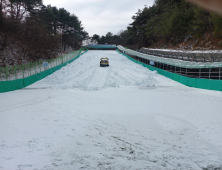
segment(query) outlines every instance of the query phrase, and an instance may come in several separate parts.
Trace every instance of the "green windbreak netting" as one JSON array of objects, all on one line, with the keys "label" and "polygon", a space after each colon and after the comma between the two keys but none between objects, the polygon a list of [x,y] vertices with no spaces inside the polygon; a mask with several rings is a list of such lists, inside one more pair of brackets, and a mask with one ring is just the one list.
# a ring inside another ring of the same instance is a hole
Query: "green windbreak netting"
[{"label": "green windbreak netting", "polygon": [[[178,82],[184,85],[191,87],[204,89],[211,90],[222,91],[222,80],[218,80],[202,79],[191,78],[179,75],[179,74],[172,73],[155,67],[148,65],[145,64],[141,62],[134,59],[133,59],[125,54],[122,54],[131,60],[132,61],[150,69],[152,71],[156,70],[158,73],[162,75]],[[118,50],[116,51],[121,54]]]},{"label": "green windbreak netting", "polygon": [[222,62],[204,62],[206,63],[198,62],[193,62],[180,60],[168,58],[159,57],[151,55],[141,53],[128,49],[125,48],[121,46],[117,46],[118,49],[122,51],[124,51],[125,54],[127,54],[135,56],[152,61],[153,61],[166,64],[168,65],[172,65],[177,67],[190,68],[215,68],[222,67]]}]

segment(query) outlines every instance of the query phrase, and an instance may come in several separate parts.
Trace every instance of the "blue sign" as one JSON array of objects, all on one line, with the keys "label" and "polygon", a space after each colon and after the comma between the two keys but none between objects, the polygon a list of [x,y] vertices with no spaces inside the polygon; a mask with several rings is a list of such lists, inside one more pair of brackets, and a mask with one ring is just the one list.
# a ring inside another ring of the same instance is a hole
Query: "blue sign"
[{"label": "blue sign", "polygon": [[48,67],[48,62],[43,62],[43,66],[46,67]]},{"label": "blue sign", "polygon": [[154,61],[150,61],[150,65],[154,65]]}]

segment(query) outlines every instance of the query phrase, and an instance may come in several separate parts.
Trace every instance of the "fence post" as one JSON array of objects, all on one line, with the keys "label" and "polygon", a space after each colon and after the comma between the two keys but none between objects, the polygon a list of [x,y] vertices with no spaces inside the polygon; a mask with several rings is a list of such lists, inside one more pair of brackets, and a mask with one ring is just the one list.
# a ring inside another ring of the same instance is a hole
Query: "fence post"
[{"label": "fence post", "polygon": [[201,68],[199,68],[199,78],[201,78]]},{"label": "fence post", "polygon": [[41,71],[41,61],[39,61],[40,73]]},{"label": "fence post", "polygon": [[16,69],[16,65],[14,66],[15,76],[15,81],[17,76]]},{"label": "fence post", "polygon": [[209,68],[209,80],[211,77],[211,68]]},{"label": "fence post", "polygon": [[31,77],[31,63],[29,63],[29,67],[30,75]]},{"label": "fence post", "polygon": [[24,64],[22,64],[23,77],[24,79]]},{"label": "fence post", "polygon": [[221,68],[219,66],[219,81],[221,78],[220,79],[221,76]]},{"label": "fence post", "polygon": [[36,73],[36,62],[34,62],[35,70],[35,75]]},{"label": "fence post", "polygon": [[6,71],[5,69],[6,73],[6,80],[8,80],[7,71],[7,65],[6,67]]}]

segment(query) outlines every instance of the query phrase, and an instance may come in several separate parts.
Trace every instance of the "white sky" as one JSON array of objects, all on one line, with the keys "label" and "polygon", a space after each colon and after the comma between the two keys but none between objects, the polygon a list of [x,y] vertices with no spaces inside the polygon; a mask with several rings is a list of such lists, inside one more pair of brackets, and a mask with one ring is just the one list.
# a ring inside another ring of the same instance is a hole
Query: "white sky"
[{"label": "white sky", "polygon": [[129,24],[133,22],[131,18],[139,9],[143,9],[145,5],[152,6],[155,0],[97,0],[59,0],[61,1],[55,0],[44,0],[44,5],[48,5],[55,6],[58,8],[64,8],[72,14],[76,15],[82,23],[85,29],[89,34],[91,36],[95,34],[102,35],[106,35],[106,33],[111,32],[116,35],[120,30],[125,30]]}]

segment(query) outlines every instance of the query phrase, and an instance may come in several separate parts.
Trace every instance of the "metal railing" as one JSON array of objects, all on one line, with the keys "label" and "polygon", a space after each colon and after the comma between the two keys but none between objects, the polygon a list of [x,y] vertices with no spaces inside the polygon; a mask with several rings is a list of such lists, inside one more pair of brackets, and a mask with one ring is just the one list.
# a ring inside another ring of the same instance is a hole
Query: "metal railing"
[{"label": "metal railing", "polygon": [[51,68],[55,67],[68,61],[74,58],[80,54],[82,50],[82,49],[70,53],[59,57],[57,57],[52,59],[42,60],[37,61],[32,63],[25,64],[12,66],[0,67],[0,81],[3,81],[14,80],[28,77],[30,76],[41,72]]}]

